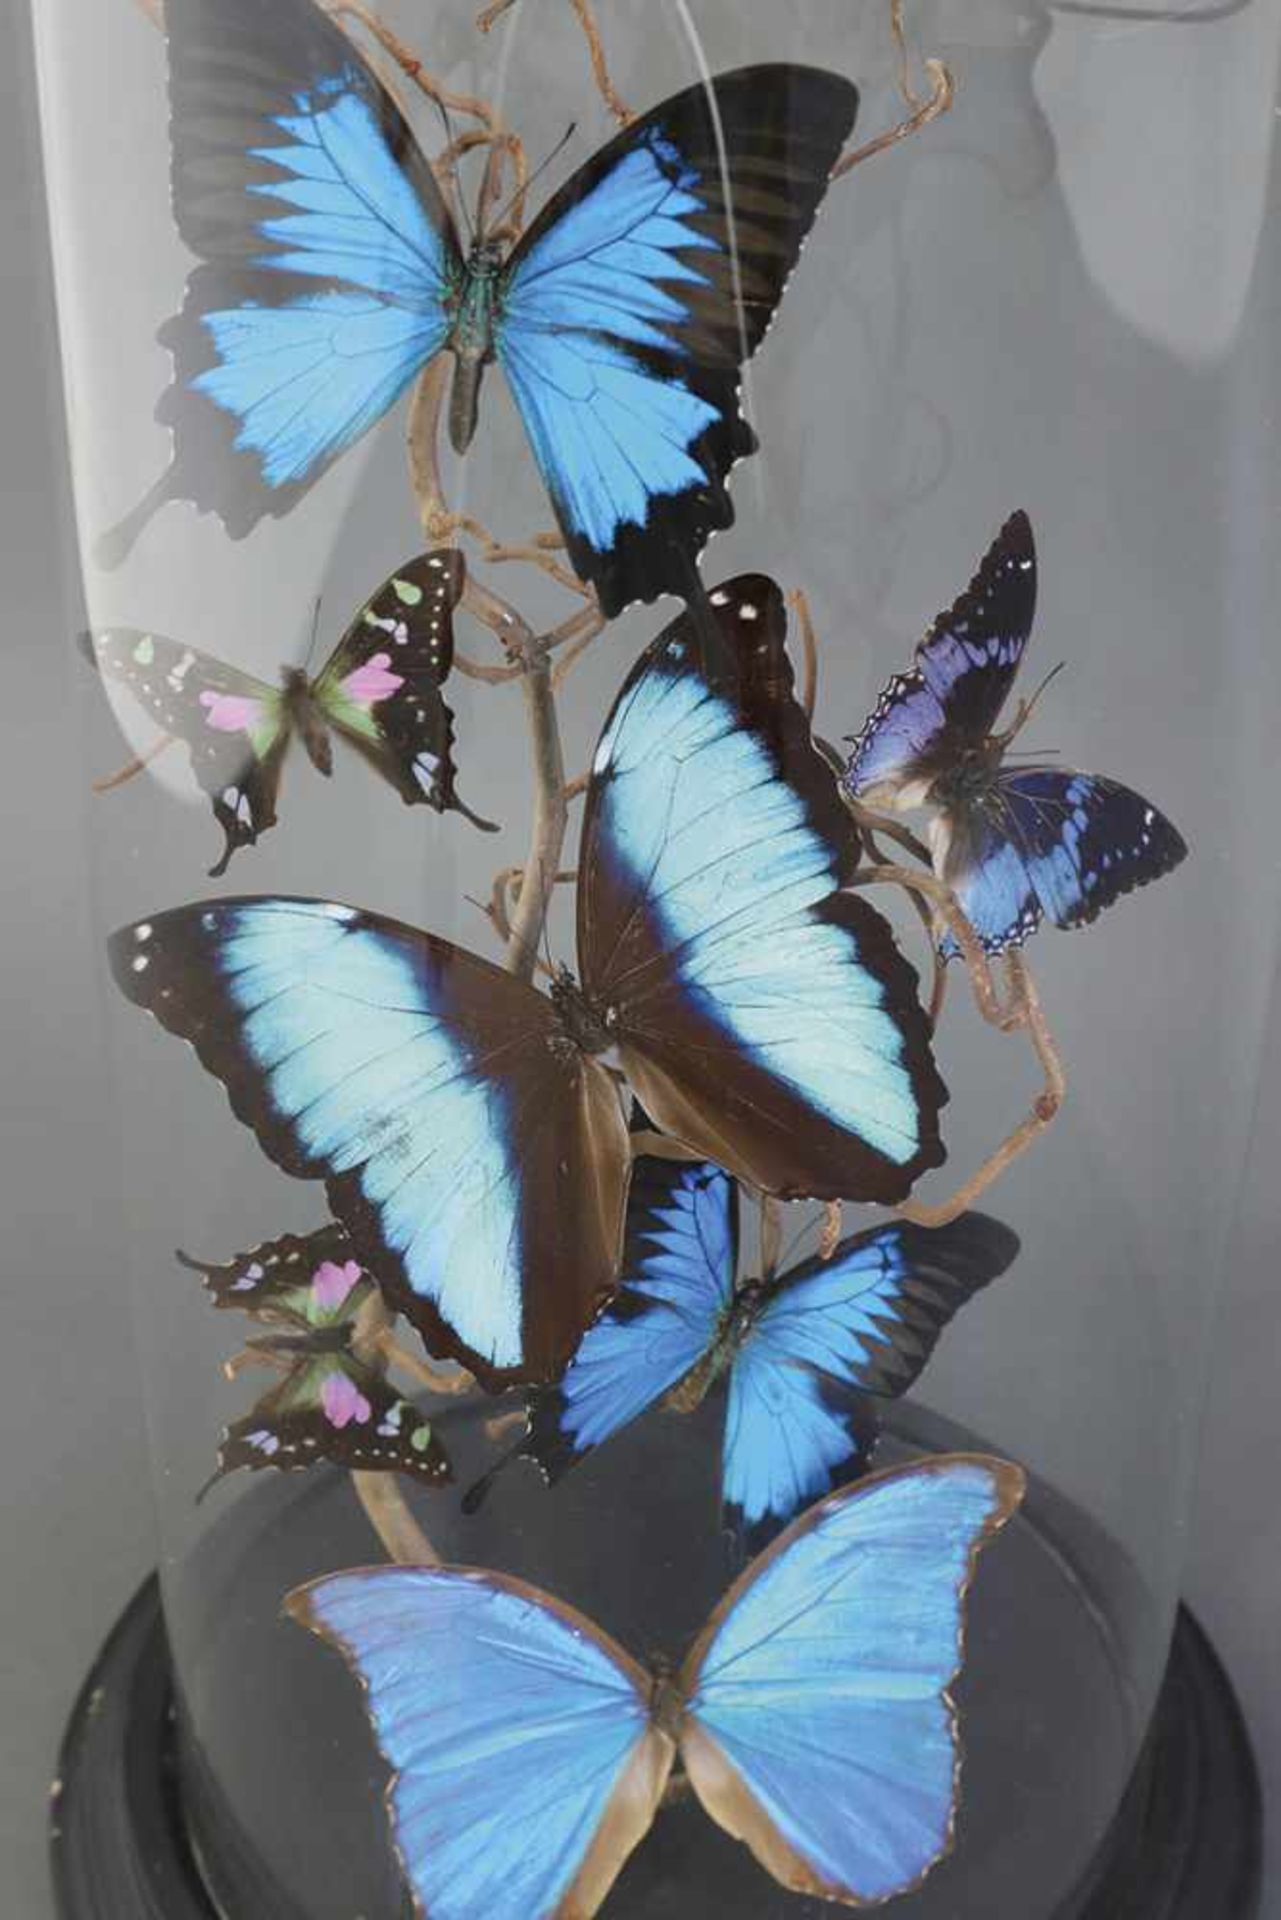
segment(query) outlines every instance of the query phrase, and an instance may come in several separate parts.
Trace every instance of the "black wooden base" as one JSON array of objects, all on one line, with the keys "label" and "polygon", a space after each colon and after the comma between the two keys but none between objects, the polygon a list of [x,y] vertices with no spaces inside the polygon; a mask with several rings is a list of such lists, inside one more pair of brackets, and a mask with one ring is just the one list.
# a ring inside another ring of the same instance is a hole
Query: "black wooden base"
[{"label": "black wooden base", "polygon": [[[261,1888],[252,1910],[221,1917],[207,1895],[185,1836],[177,1788],[171,1668],[155,1579],[139,1592],[107,1641],[81,1692],[66,1732],[53,1802],[52,1855],[59,1914],[66,1920],[306,1920],[289,1904]],[[1254,1920],[1260,1910],[1261,1810],[1257,1771],[1240,1711],[1225,1672],[1194,1618],[1181,1612],[1165,1682],[1145,1751],[1120,1811],[1083,1887],[1051,1920]]]}]

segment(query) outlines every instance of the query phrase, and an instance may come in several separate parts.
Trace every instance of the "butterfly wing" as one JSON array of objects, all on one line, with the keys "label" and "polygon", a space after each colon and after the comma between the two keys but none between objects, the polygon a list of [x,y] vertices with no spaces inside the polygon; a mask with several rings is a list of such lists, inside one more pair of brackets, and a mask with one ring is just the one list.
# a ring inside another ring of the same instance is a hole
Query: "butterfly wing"
[{"label": "butterfly wing", "polygon": [[618,1095],[607,1073],[568,1040],[548,999],[506,973],[444,940],[371,914],[327,902],[268,898],[199,902],[125,929],[111,940],[112,972],[126,995],[191,1044],[271,1158],[294,1176],[326,1180],[333,1210],[392,1305],[416,1324],[430,1349],[459,1359],[489,1387],[559,1376],[592,1314],[613,1288],[620,1253],[630,1155]]},{"label": "butterfly wing", "polygon": [[240,1468],[301,1470],[325,1460],[350,1470],[401,1472],[434,1487],[453,1479],[449,1459],[429,1420],[372,1369],[360,1363],[349,1351],[302,1354],[285,1380],[261,1397],[249,1415],[228,1425],[219,1449],[219,1467],[212,1484]]},{"label": "butterfly wing", "polygon": [[233,538],[243,537],[265,514],[285,514],[335,458],[377,421],[446,338],[446,291],[462,269],[456,233],[433,175],[396,104],[339,27],[311,0],[167,0],[173,205],[181,237],[201,261],[188,282],[183,310],[159,334],[174,359],[174,379],[157,412],[174,434],[174,464],[158,489],[109,541],[109,559],[119,560],[157,504],[176,497],[217,513]]},{"label": "butterfly wing", "polygon": [[734,1183],[715,1166],[685,1165],[656,1159],[639,1162],[629,1196],[626,1240],[617,1294],[590,1328],[558,1386],[531,1395],[528,1433],[520,1451],[536,1461],[551,1483],[595,1446],[610,1438],[657,1401],[703,1359],[715,1335],[718,1319],[730,1302],[737,1263],[738,1215]]},{"label": "butterfly wing", "polygon": [[142,629],[111,628],[80,636],[83,655],[107,678],[123,684],[163,731],[186,744],[194,777],[209,799],[226,839],[223,855],[211,872],[215,878],[224,872],[235,850],[250,845],[275,822],[280,775],[290,736],[290,722],[279,690],[198,650]]},{"label": "butterfly wing", "polygon": [[1015,1511],[1023,1494],[1023,1474],[1012,1465],[981,1456],[942,1456],[845,1488],[811,1508],[747,1569],[719,1606],[683,1670],[687,1707],[680,1750],[695,1790],[712,1818],[745,1843],[783,1886],[856,1905],[884,1900],[917,1885],[951,1846],[959,1776],[955,1712],[948,1693],[962,1662],[966,1596],[980,1551]]},{"label": "butterfly wing", "polygon": [[455,795],[453,716],[440,691],[454,663],[453,613],[465,584],[465,558],[459,550],[448,550],[419,555],[389,577],[350,624],[312,689],[324,718],[347,739],[408,804],[428,804],[440,812],[456,807],[482,826]]},{"label": "butterfly wing", "polygon": [[865,1468],[879,1429],[873,1398],[897,1398],[917,1380],[946,1325],[974,1294],[1006,1270],[1018,1253],[1018,1237],[996,1220],[971,1212],[935,1231],[899,1221],[848,1237],[827,1261],[814,1257],[783,1277],[764,1304],[735,1355],[730,1377],[723,1461],[725,1522],[753,1551],[811,1501]]},{"label": "butterfly wing", "polygon": [[672,1744],[649,1720],[650,1677],[583,1616],[518,1581],[496,1573],[384,1566],[327,1577],[289,1596],[288,1612],[340,1651],[362,1684],[374,1736],[393,1771],[387,1802],[398,1853],[419,1914],[435,1920],[547,1920],[594,1914],[623,1862],[650,1826],[671,1766]]},{"label": "butterfly wing", "polygon": [[739,409],[741,369],[767,330],[855,119],[858,96],[850,82],[820,70],[780,65],[740,70],[688,89],[625,128],[556,194],[518,246],[505,278],[496,345],[577,572],[596,585],[606,616],[669,592],[687,595],[694,562],[712,532],[733,522],[726,482],[732,464],[757,444]]},{"label": "butterfly wing", "polygon": [[[1186,857],[1187,845],[1170,821],[1141,796],[1114,780],[1061,768],[1035,767],[999,773],[982,802],[938,821],[933,837],[935,862],[939,875],[953,890],[986,950],[993,955],[1024,944],[1046,915],[1061,929],[1088,925],[1117,898],[1170,872]],[[947,959],[959,951],[950,935],[944,935],[939,950]]]},{"label": "butterfly wing", "polygon": [[715,662],[703,660],[690,619],[677,620],[641,657],[616,702],[595,755],[580,858],[579,948],[585,986],[617,1039],[629,1081],[656,1124],[760,1190],[785,1195],[897,1201],[924,1169],[942,1162],[937,1116],[947,1094],[934,1066],[914,972],[898,952],[889,925],[864,900],[839,890],[858,864],[858,838],[792,690],[782,595],[772,581],[747,575],[711,593],[711,605],[725,643]]},{"label": "butterfly wing", "polygon": [[[354,1260],[350,1238],[340,1225],[332,1223],[306,1236],[286,1234],[260,1244],[223,1264],[197,1260],[179,1251],[178,1262],[203,1276],[203,1283],[218,1309],[239,1309],[258,1319],[279,1321],[304,1330],[343,1323],[363,1301],[374,1284]],[[352,1294],[363,1280],[363,1292],[353,1301]]]},{"label": "butterfly wing", "polygon": [[1029,641],[1035,612],[1037,574],[1034,541],[1028,516],[1018,511],[1003,527],[967,590],[947,613],[941,614],[917,649],[914,668],[890,681],[854,745],[844,780],[850,793],[871,807],[902,808],[921,804],[934,780],[949,769],[966,749],[980,746],[993,731]]}]

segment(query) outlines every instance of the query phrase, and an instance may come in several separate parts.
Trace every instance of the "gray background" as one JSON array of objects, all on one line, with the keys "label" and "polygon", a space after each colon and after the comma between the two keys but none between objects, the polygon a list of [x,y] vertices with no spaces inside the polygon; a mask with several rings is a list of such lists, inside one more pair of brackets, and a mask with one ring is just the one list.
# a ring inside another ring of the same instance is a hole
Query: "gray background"
[{"label": "gray background", "polygon": [[[5,0],[12,18],[0,129],[0,190],[5,195],[4,352],[0,365],[0,470],[9,660],[4,793],[5,929],[3,1226],[6,1302],[0,1357],[0,1465],[8,1529],[1,1597],[4,1866],[14,1913],[36,1920],[46,1912],[42,1804],[60,1724],[93,1646],[156,1553],[130,1312],[117,1280],[128,1259],[114,1153],[131,1119],[107,1078],[90,862],[86,850],[79,728],[65,718],[84,692],[63,639],[79,624],[48,261],[30,75],[30,31],[25,5]],[[1276,1176],[1281,1129],[1281,1010],[1275,981],[1259,1113],[1233,1233],[1204,1441],[1202,1496],[1189,1534],[1186,1590],[1232,1664],[1257,1736],[1265,1770],[1281,1793],[1281,1704],[1276,1691],[1275,1624],[1281,1585],[1281,1529],[1273,1469],[1279,1305]],[[1254,269],[1257,321],[1274,340],[1281,297],[1281,224],[1272,219]],[[1275,463],[1258,472],[1272,525],[1281,482]],[[1266,439],[1267,421],[1244,420],[1243,438]],[[1281,1914],[1281,1889],[1266,1912]],[[1281,181],[1273,156],[1271,195]]]}]

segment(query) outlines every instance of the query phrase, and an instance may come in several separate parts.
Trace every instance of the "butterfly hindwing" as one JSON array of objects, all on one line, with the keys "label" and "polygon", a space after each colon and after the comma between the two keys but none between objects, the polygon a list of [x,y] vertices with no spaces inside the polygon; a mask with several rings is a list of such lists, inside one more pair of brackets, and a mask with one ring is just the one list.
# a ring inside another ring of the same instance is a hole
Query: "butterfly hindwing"
[{"label": "butterfly hindwing", "polygon": [[400,1472],[435,1487],[453,1478],[448,1458],[428,1419],[376,1372],[345,1350],[300,1351],[289,1376],[261,1397],[250,1414],[228,1425],[220,1446],[217,1480],[241,1468],[307,1469],[323,1460],[350,1470]]},{"label": "butterfly hindwing", "polygon": [[917,648],[914,668],[890,681],[854,745],[844,780],[852,795],[869,805],[892,808],[920,802],[921,793],[965,748],[982,746],[995,727],[1030,638],[1035,611],[1037,575],[1033,534],[1027,515],[1017,511],[1005,524],[964,595],[938,619]]},{"label": "butterfly hindwing", "polygon": [[761,1190],[788,1196],[896,1201],[943,1156],[937,1118],[947,1094],[935,1068],[914,972],[899,953],[888,924],[866,901],[840,890],[858,865],[859,839],[792,691],[782,594],[771,580],[745,575],[710,594],[711,609],[725,644],[714,663],[705,659],[688,616],[674,623],[643,655],[619,695],[596,752],[583,836],[578,899],[579,950],[585,988],[613,1031],[632,1087],[660,1127]]},{"label": "butterfly hindwing", "polygon": [[287,512],[333,460],[377,421],[446,338],[446,290],[462,269],[453,223],[429,167],[396,104],[340,28],[310,0],[168,0],[165,11],[169,58],[173,207],[181,236],[200,261],[188,282],[184,307],[159,335],[174,359],[174,379],[157,412],[174,434],[173,466],[158,487],[108,542],[108,560],[119,561],[155,507],[175,497],[216,512],[233,538],[243,537],[265,515]]},{"label": "butterfly hindwing", "polygon": [[336,903],[270,898],[198,902],[126,928],[110,942],[114,977],[127,996],[193,1045],[271,1158],[294,1176],[325,1180],[335,1214],[392,1305],[417,1326],[430,1350],[457,1358],[489,1386],[558,1378],[591,1315],[612,1289],[620,1255],[630,1155],[618,1094],[606,1071],[568,1042],[550,1001],[511,975],[440,938]]},{"label": "butterfly hindwing", "polygon": [[528,1433],[520,1451],[536,1461],[550,1482],[657,1402],[703,1359],[731,1295],[737,1262],[738,1206],[734,1182],[716,1167],[645,1159],[639,1161],[629,1196],[626,1238],[617,1294],[586,1334],[559,1384],[531,1395]]},{"label": "butterfly hindwing", "polygon": [[596,585],[606,616],[669,591],[687,595],[693,564],[712,531],[731,525],[733,512],[725,484],[732,464],[757,444],[738,407],[741,370],[770,323],[857,113],[858,91],[839,75],[781,64],[740,70],[686,90],[625,128],[560,190],[521,240],[505,275],[496,346],[578,573]]},{"label": "butterfly hindwing", "polygon": [[649,1720],[649,1678],[625,1653],[581,1615],[518,1581],[495,1573],[387,1566],[332,1575],[290,1595],[287,1610],[342,1653],[363,1685],[374,1735],[393,1772],[387,1798],[396,1846],[418,1913],[436,1920],[542,1920],[593,1913],[628,1854],[648,1829],[671,1766],[672,1744]]},{"label": "butterfly hindwing", "polygon": [[695,1791],[712,1818],[744,1841],[775,1879],[791,1889],[858,1905],[888,1899],[917,1885],[951,1845],[958,1788],[956,1717],[949,1691],[963,1660],[965,1599],[980,1551],[1013,1513],[1022,1497],[1023,1475],[1014,1466],[976,1456],[942,1456],[859,1483],[813,1506],[752,1564],[723,1600],[682,1671],[687,1704],[680,1751]]},{"label": "butterfly hindwing", "polygon": [[275,823],[281,769],[292,728],[280,690],[189,646],[142,629],[108,628],[80,636],[82,653],[105,677],[123,684],[166,735],[182,740],[188,751],[192,770],[225,835],[225,850],[210,875],[220,877],[237,849],[251,845]]},{"label": "butterfly hindwing", "polygon": [[440,691],[454,663],[453,613],[465,583],[465,558],[459,550],[441,550],[417,556],[390,576],[350,624],[311,690],[324,720],[353,745],[408,804],[429,804],[439,812],[455,807],[484,827],[456,797],[453,752],[453,716]]},{"label": "butterfly hindwing", "polygon": [[913,1386],[954,1314],[979,1290],[1005,1271],[1017,1255],[1019,1241],[1008,1227],[972,1212],[937,1230],[897,1221],[846,1238],[826,1261],[816,1256],[774,1281],[735,1354],[730,1374],[722,1472],[725,1523],[752,1552],[806,1505],[864,1469],[880,1432],[876,1401],[897,1397]]},{"label": "butterfly hindwing", "polygon": [[[943,875],[988,953],[997,954],[1024,943],[1045,917],[1067,930],[1089,924],[1117,898],[1170,872],[1186,857],[1187,845],[1168,819],[1140,795],[1115,780],[1051,766],[1001,771],[985,806],[949,820],[941,837]],[[958,948],[949,933],[939,944],[944,957],[953,958]]]}]

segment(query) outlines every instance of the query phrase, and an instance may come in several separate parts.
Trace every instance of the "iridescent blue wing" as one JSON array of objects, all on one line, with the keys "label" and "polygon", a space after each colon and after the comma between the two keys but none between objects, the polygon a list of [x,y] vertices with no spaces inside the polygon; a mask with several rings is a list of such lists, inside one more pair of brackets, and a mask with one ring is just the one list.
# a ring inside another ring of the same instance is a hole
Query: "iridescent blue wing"
[{"label": "iridescent blue wing", "polygon": [[580,856],[579,949],[585,987],[615,1035],[630,1083],[655,1124],[760,1190],[782,1195],[897,1201],[924,1169],[942,1162],[937,1115],[947,1095],[935,1068],[914,972],[899,953],[888,925],[866,901],[840,889],[858,865],[858,838],[792,689],[782,594],[771,580],[747,575],[710,594],[723,645],[706,661],[689,617],[673,623],[642,656],[619,695],[596,751]]},{"label": "iridescent blue wing", "polygon": [[323,716],[409,804],[430,804],[437,812],[456,809],[485,830],[497,830],[480,819],[458,798],[455,782],[453,715],[441,692],[454,660],[453,614],[466,582],[465,558],[459,550],[439,550],[413,557],[387,579],[351,621],[311,689]]},{"label": "iridescent blue wing", "polygon": [[745,69],[686,90],[624,129],[559,191],[524,237],[505,276],[496,344],[577,572],[596,585],[607,616],[669,592],[687,596],[695,562],[710,534],[734,519],[725,483],[733,463],[757,444],[738,407],[741,370],[767,330],[856,116],[858,95],[848,80],[819,70],[779,65]]},{"label": "iridescent blue wing", "polygon": [[294,1176],[326,1180],[332,1209],[391,1304],[417,1326],[429,1348],[461,1360],[489,1386],[559,1377],[588,1322],[613,1287],[621,1248],[630,1153],[618,1094],[606,1070],[571,1043],[548,999],[500,969],[427,933],[335,903],[266,898],[200,902],[125,928],[109,943],[114,977],[126,995],[191,1044],[271,1158]]},{"label": "iridescent blue wing", "polygon": [[726,1524],[753,1551],[811,1501],[865,1468],[879,1431],[875,1401],[903,1394],[919,1377],[944,1329],[965,1302],[1009,1267],[1018,1252],[1018,1237],[996,1220],[972,1212],[935,1231],[898,1221],[846,1238],[827,1261],[815,1257],[781,1278],[767,1299],[735,1355],[730,1377],[722,1476]]},{"label": "iridescent blue wing", "polygon": [[617,1294],[587,1333],[559,1385],[532,1395],[523,1456],[534,1459],[551,1482],[594,1447],[611,1437],[675,1386],[704,1358],[731,1297],[737,1264],[738,1218],[735,1184],[715,1166],[678,1164],[657,1159],[639,1161],[629,1197],[627,1238]]},{"label": "iridescent blue wing", "polygon": [[387,1797],[395,1844],[419,1914],[441,1920],[542,1920],[594,1913],[628,1854],[648,1830],[671,1767],[672,1743],[650,1723],[650,1677],[586,1618],[517,1580],[496,1573],[384,1566],[329,1576],[290,1595],[286,1610],[340,1651],[363,1686],[374,1737],[393,1772]]},{"label": "iridescent blue wing", "polygon": [[313,0],[169,0],[165,8],[169,54],[173,206],[181,237],[202,262],[189,278],[183,311],[160,331],[174,361],[174,379],[157,412],[174,434],[173,465],[149,497],[106,542],[108,561],[118,562],[158,505],[178,497],[219,515],[231,536],[241,538],[265,515],[286,513],[335,458],[375,423],[445,340],[445,293],[462,264],[452,221],[430,169],[397,106],[341,30]]},{"label": "iridescent blue wing", "polygon": [[803,1515],[744,1574],[723,1600],[683,1671],[688,1704],[680,1750],[694,1789],[713,1818],[748,1845],[764,1867],[787,1888],[856,1904],[886,1900],[917,1885],[951,1845],[959,1781],[956,1715],[948,1692],[963,1662],[965,1599],[979,1552],[1015,1511],[1023,1494],[1023,1476],[1016,1466],[976,1456],[941,1456],[834,1493]]},{"label": "iridescent blue wing", "polygon": [[293,726],[279,689],[183,643],[146,630],[116,627],[81,634],[79,644],[86,659],[108,680],[122,684],[163,732],[186,745],[193,774],[208,799],[224,837],[224,849],[210,876],[219,878],[238,849],[252,845],[275,824],[281,773]]},{"label": "iridescent blue wing", "polygon": [[991,734],[1012,685],[1032,630],[1036,598],[1036,558],[1031,526],[1025,513],[1017,512],[1003,527],[967,590],[947,613],[941,614],[917,648],[914,667],[890,681],[855,742],[844,780],[850,792],[869,806],[887,808],[919,806],[931,784],[968,749],[982,745]]},{"label": "iridescent blue wing", "polygon": [[[1088,924],[1119,897],[1170,872],[1186,857],[1187,845],[1168,819],[1136,792],[1107,778],[1060,768],[1038,767],[1001,771],[980,803],[945,817],[935,841],[935,862],[989,954],[1022,945],[1046,917],[1066,930]],[[947,934],[939,946],[944,958],[954,958],[958,948]]]}]

